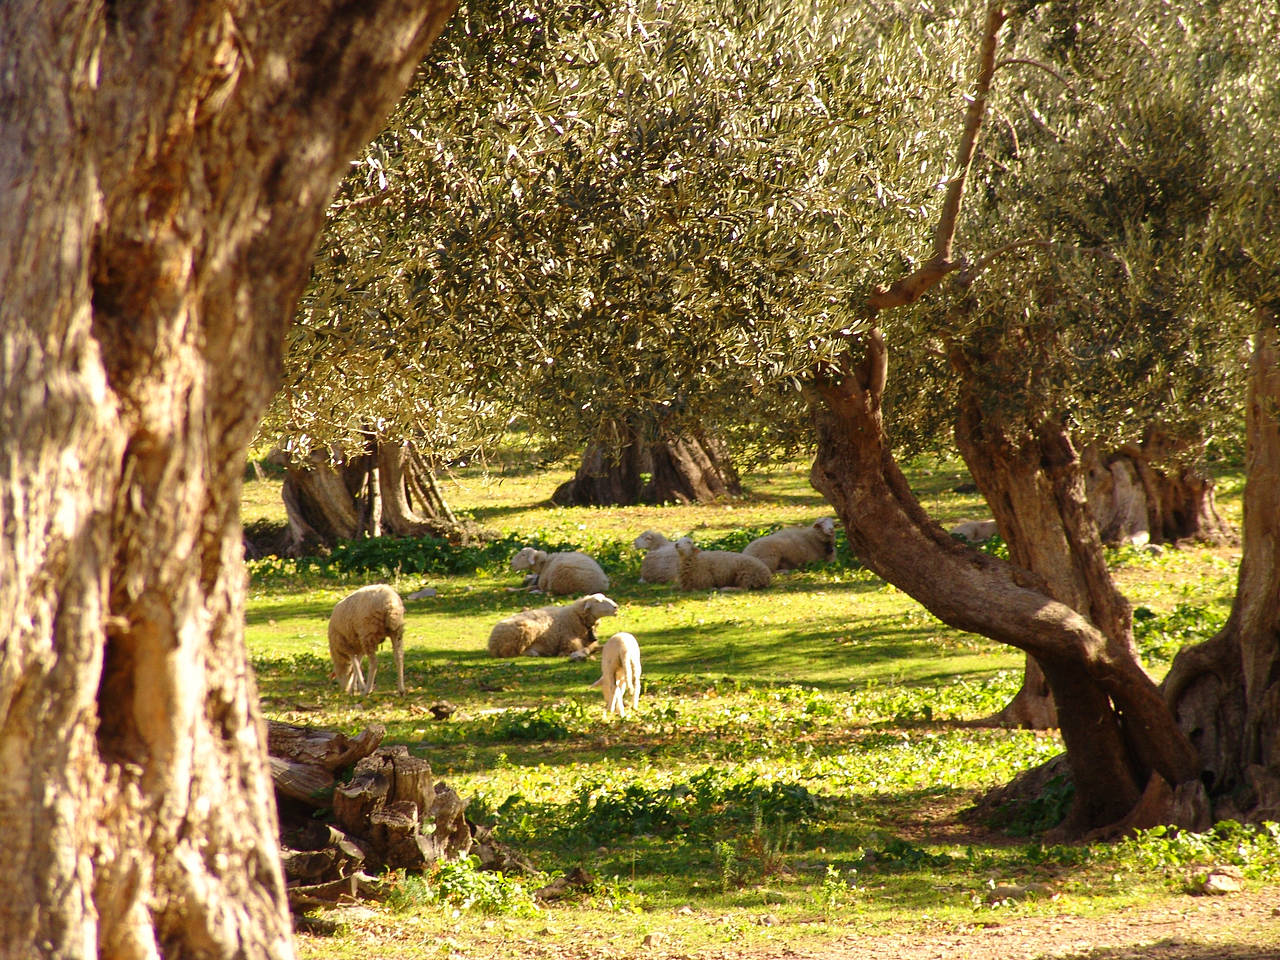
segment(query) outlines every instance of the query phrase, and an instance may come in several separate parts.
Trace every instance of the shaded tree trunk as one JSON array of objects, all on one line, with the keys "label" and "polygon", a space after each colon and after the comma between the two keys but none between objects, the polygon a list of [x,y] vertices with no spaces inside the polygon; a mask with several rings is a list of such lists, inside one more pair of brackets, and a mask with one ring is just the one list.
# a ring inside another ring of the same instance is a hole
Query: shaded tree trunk
[{"label": "shaded tree trunk", "polygon": [[562,506],[614,505],[674,502],[682,503],[709,502],[742,494],[739,480],[718,442],[701,431],[693,430],[678,436],[647,442],[634,428],[628,428],[629,441],[613,454],[598,444],[589,447],[575,476],[558,487],[551,496],[552,502]]},{"label": "shaded tree trunk", "polygon": [[429,464],[410,444],[372,441],[366,454],[345,458],[315,451],[306,464],[286,463],[286,477],[282,490],[290,531],[287,553],[302,553],[317,547],[332,546],[341,540],[384,535],[411,537],[432,536],[453,540],[464,539],[467,535],[442,496]]},{"label": "shaded tree trunk", "polygon": [[1275,533],[1280,510],[1280,332],[1275,309],[1260,310],[1247,408],[1247,478],[1244,496],[1243,553],[1232,611],[1222,630],[1208,642],[1179,651],[1162,686],[1169,703],[1200,754],[1203,777],[1211,794],[1218,799],[1217,816],[1245,820],[1280,819],[1280,539]]},{"label": "shaded tree trunk", "polygon": [[1084,451],[1088,500],[1095,514],[1103,542],[1112,545],[1127,543],[1174,544],[1185,539],[1216,543],[1232,541],[1234,534],[1216,510],[1213,480],[1177,456],[1182,446],[1155,426],[1149,426],[1141,443],[1128,445],[1104,457],[1095,448]]},{"label": "shaded tree trunk", "polygon": [[293,955],[262,722],[242,637],[245,599],[238,497],[249,443],[278,378],[283,333],[308,273],[310,250],[335,183],[399,94],[450,11],[447,2],[285,3],[250,9],[218,0],[120,5],[14,0],[0,10],[0,48],[0,346],[0,643],[0,752],[6,757],[0,804],[9,880],[0,907],[0,941],[7,956],[73,958],[286,958]]}]

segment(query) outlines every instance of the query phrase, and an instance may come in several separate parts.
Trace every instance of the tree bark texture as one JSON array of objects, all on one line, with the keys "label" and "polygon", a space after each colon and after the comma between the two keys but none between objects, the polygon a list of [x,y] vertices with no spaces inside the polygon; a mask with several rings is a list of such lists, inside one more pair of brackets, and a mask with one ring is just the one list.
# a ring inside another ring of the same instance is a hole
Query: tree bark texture
[{"label": "tree bark texture", "polygon": [[[838,511],[855,554],[879,575],[921,602],[938,618],[955,627],[981,634],[1026,651],[1041,665],[1058,704],[1071,703],[1073,710],[1059,713],[1077,797],[1065,831],[1080,832],[1121,820],[1136,806],[1154,772],[1175,788],[1196,784],[1198,765],[1194,749],[1177,727],[1157,688],[1132,654],[1132,644],[1112,639],[1085,615],[1052,596],[1044,578],[1016,563],[1007,563],[959,544],[923,511],[889,452],[879,407],[887,374],[887,351],[878,330],[864,335],[862,358],[818,382],[809,393],[818,446],[810,480]],[[1057,491],[1066,509],[1083,510],[1083,491],[1078,489]],[[1064,459],[1069,455],[1051,436],[1041,454]]]},{"label": "tree bark texture", "polygon": [[238,509],[246,450],[278,377],[282,336],[308,272],[309,254],[333,186],[399,94],[452,9],[448,1],[286,2],[260,9],[218,1],[113,4],[12,0],[0,9],[0,260],[0,757],[0,831],[5,837],[10,882],[0,906],[0,942],[13,957],[292,957],[263,727],[242,634],[245,588]]},{"label": "tree bark texture", "polygon": [[1128,445],[1105,456],[1092,448],[1084,451],[1087,496],[1103,541],[1109,545],[1154,543],[1173,544],[1186,540],[1219,543],[1233,540],[1233,532],[1217,511],[1212,479],[1178,457],[1179,446],[1153,425],[1140,443]]},{"label": "tree bark texture", "polygon": [[1276,308],[1260,309],[1246,413],[1246,485],[1244,494],[1243,553],[1235,601],[1227,623],[1214,639],[1179,652],[1163,684],[1167,699],[1201,755],[1204,779],[1211,793],[1221,798],[1219,816],[1253,820],[1280,820],[1280,538],[1276,535],[1280,506],[1280,334]]},{"label": "tree bark texture", "polygon": [[335,459],[325,452],[315,452],[305,464],[286,463],[286,477],[281,491],[289,522],[289,540],[285,551],[296,554],[335,544],[340,540],[385,535],[408,537],[431,536],[454,539],[461,535],[461,526],[443,498],[427,462],[408,444],[372,441],[365,455]]},{"label": "tree bark texture", "polygon": [[720,445],[702,431],[688,431],[678,436],[646,440],[633,428],[628,431],[630,439],[620,450],[612,453],[599,444],[588,448],[574,477],[559,486],[552,494],[551,501],[561,506],[622,505],[676,502],[680,503],[709,502],[741,494],[740,481]]}]

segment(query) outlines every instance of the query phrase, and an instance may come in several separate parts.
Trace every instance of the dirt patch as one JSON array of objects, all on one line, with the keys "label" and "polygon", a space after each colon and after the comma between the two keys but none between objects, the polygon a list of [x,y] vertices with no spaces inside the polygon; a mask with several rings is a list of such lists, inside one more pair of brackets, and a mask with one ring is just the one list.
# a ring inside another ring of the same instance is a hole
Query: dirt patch
[{"label": "dirt patch", "polygon": [[821,947],[799,950],[775,950],[747,953],[718,950],[716,960],[1051,960],[1277,960],[1280,956],[1280,887],[1266,887],[1221,897],[1181,896],[1153,908],[1135,908],[1098,917],[1060,916],[1013,919],[1005,923],[958,932],[841,939]]}]

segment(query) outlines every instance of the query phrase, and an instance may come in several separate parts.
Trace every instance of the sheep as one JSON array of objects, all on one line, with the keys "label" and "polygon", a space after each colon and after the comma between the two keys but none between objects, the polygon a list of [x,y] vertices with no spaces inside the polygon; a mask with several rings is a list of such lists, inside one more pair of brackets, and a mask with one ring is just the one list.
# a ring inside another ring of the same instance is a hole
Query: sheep
[{"label": "sheep", "polygon": [[767,566],[756,558],[729,551],[704,551],[697,547],[689,537],[683,537],[675,543],[679,560],[677,584],[683,590],[716,588],[725,589],[763,588],[770,584],[772,575]]},{"label": "sheep", "polygon": [[673,582],[677,577],[678,559],[674,543],[656,530],[647,530],[635,539],[633,546],[646,551],[641,568],[641,581],[651,583],[664,583]]},{"label": "sheep", "polygon": [[488,640],[488,650],[492,657],[537,656],[568,656],[572,659],[582,659],[594,652],[599,645],[593,628],[599,619],[616,614],[619,605],[601,593],[593,593],[564,606],[550,606],[522,611],[500,621],[493,627]]},{"label": "sheep", "polygon": [[[405,618],[404,605],[398,593],[387,584],[375,584],[360,588],[337,603],[330,616],[328,626],[329,649],[336,679],[344,692],[368,695],[373,690],[377,667],[376,650],[383,640],[390,639],[397,670],[397,692],[405,694],[403,637]],[[367,678],[361,668],[361,658],[368,658]]]},{"label": "sheep", "polygon": [[771,572],[797,568],[813,562],[832,562],[835,558],[835,523],[833,519],[824,517],[810,526],[785,528],[754,540],[743,549],[742,553],[760,560],[769,568]]},{"label": "sheep", "polygon": [[526,580],[537,590],[553,594],[577,594],[600,593],[609,588],[610,580],[593,558],[580,552],[567,552],[550,554],[532,547],[525,547],[516,553],[511,562],[511,569],[516,572],[528,570],[533,572]]},{"label": "sheep", "polygon": [[951,536],[961,538],[971,542],[983,542],[997,535],[998,531],[996,523],[993,519],[974,521],[965,521],[954,526],[948,531]]},{"label": "sheep", "polygon": [[591,685],[602,687],[606,715],[612,712],[624,717],[626,712],[626,694],[630,694],[631,706],[633,710],[637,708],[640,694],[641,664],[639,645],[634,635],[626,632],[619,632],[610,637],[603,647],[601,657],[602,676]]}]

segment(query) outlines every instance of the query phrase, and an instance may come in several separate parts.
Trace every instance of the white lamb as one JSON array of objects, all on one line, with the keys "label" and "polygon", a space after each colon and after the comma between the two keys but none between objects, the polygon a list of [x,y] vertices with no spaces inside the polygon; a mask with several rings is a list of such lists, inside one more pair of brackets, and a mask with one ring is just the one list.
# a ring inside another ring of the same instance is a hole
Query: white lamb
[{"label": "white lamb", "polygon": [[759,559],[772,571],[793,569],[815,562],[832,562],[835,558],[835,521],[830,518],[822,518],[810,526],[785,528],[752,541],[742,550],[743,554]]},{"label": "white lamb", "polygon": [[950,535],[962,538],[970,542],[983,542],[997,535],[998,531],[995,519],[974,521],[965,521],[954,526],[948,531]]},{"label": "white lamb", "polygon": [[637,708],[640,694],[641,664],[639,644],[633,634],[620,632],[610,637],[603,647],[601,657],[602,676],[592,686],[601,686],[605,703],[605,712],[625,716],[627,695],[630,694],[630,705],[633,710]]},{"label": "white lamb", "polygon": [[610,580],[594,559],[581,552],[566,552],[550,554],[532,547],[525,547],[516,553],[511,562],[511,570],[516,571],[531,571],[534,588],[538,590],[557,595],[598,593],[608,589]]},{"label": "white lamb", "polygon": [[679,561],[677,583],[680,589],[751,589],[767,587],[771,582],[771,573],[767,566],[759,560],[741,553],[726,551],[704,551],[697,547],[689,537],[683,537],[675,543]]},{"label": "white lamb", "polygon": [[665,583],[672,582],[677,578],[678,558],[675,547],[675,543],[656,530],[647,530],[635,539],[633,546],[646,551],[641,568],[641,581],[651,583]]},{"label": "white lamb", "polygon": [[574,659],[580,659],[594,652],[598,646],[594,626],[599,619],[616,614],[619,605],[601,593],[594,593],[565,606],[550,606],[522,611],[500,621],[493,627],[488,640],[488,651],[493,657],[536,656],[569,656]]},{"label": "white lamb", "polygon": [[[344,692],[368,695],[373,690],[377,667],[376,650],[383,640],[390,639],[397,670],[397,692],[405,694],[403,640],[405,613],[402,600],[393,588],[384,584],[375,584],[360,588],[337,603],[330,616],[328,626],[329,649],[336,679]],[[361,667],[361,658],[368,659],[367,678]]]}]

